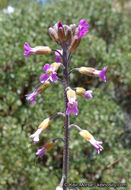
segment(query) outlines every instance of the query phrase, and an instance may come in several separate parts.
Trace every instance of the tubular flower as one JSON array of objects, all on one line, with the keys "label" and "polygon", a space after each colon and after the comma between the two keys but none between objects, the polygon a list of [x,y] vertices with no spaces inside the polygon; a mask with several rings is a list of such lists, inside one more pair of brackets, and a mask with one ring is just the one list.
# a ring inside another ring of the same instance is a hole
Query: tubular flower
[{"label": "tubular flower", "polygon": [[35,91],[29,94],[25,95],[26,96],[26,100],[30,101],[31,104],[34,104],[35,102],[35,98],[40,94],[51,85],[49,84],[51,83],[47,82],[43,84],[38,87],[38,89],[35,89]]},{"label": "tubular flower", "polygon": [[77,69],[75,70],[77,70],[81,73],[89,76],[96,76],[101,78],[102,80],[102,81],[106,82],[106,71],[108,67],[107,66],[105,67],[101,70],[97,70],[93,68],[89,67],[81,67]]},{"label": "tubular flower", "polygon": [[85,21],[87,20],[81,19],[83,20],[80,20],[78,28],[78,37],[81,38],[85,35],[86,35],[86,34],[88,31],[87,27],[89,27],[89,24]]},{"label": "tubular flower", "polygon": [[52,67],[48,64],[45,64],[43,68],[43,69],[45,73],[46,74],[42,74],[40,77],[40,82],[43,83],[44,83],[50,79],[52,82],[56,82],[58,80],[57,75],[57,73],[53,70],[55,69],[51,68]]},{"label": "tubular flower", "polygon": [[70,89],[68,91],[67,89],[67,94],[68,102],[67,107],[68,105],[66,112],[67,116],[68,115],[71,113],[75,115],[78,115],[78,107],[77,109],[78,104],[76,100],[76,94],[74,90]]},{"label": "tubular flower", "polygon": [[36,132],[29,137],[32,138],[34,143],[35,143],[39,141],[39,137],[42,131],[46,129],[49,125],[50,123],[50,119],[48,118],[44,120],[39,126]]},{"label": "tubular flower", "polygon": [[92,98],[92,90],[87,90],[87,91],[83,88],[77,87],[76,89],[76,93],[77,95],[85,97],[87,99]]},{"label": "tubular flower", "polygon": [[102,142],[98,141],[96,141],[94,137],[86,130],[82,130],[81,129],[80,134],[84,139],[88,141],[93,145],[99,155],[100,151],[104,150],[103,149],[102,145],[101,147]]},{"label": "tubular flower", "polygon": [[50,142],[46,144],[45,144],[43,148],[39,149],[38,150],[36,153],[36,155],[40,157],[40,158],[49,150],[53,147],[55,143],[53,143],[52,141]]},{"label": "tubular flower", "polygon": [[41,54],[39,55],[44,54],[50,54],[52,50],[47,46],[36,46],[35,48],[31,48],[29,44],[26,42],[25,41],[24,48],[25,52],[24,53],[26,60],[30,54]]},{"label": "tubular flower", "polygon": [[[59,55],[59,53],[55,51],[56,61],[57,63],[61,63],[60,53]],[[57,50],[62,54],[64,52],[61,50]]]}]

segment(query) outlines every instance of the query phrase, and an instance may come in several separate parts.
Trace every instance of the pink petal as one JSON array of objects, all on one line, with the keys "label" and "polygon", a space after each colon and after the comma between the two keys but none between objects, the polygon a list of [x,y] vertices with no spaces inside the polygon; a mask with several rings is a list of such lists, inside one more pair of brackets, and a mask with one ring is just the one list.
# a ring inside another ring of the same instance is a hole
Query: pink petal
[{"label": "pink petal", "polygon": [[45,64],[43,68],[44,71],[47,72],[47,70],[51,68],[49,64]]},{"label": "pink petal", "polygon": [[57,75],[57,73],[55,72],[50,76],[50,80],[53,82],[56,82],[58,80]]},{"label": "pink petal", "polygon": [[49,81],[47,80],[51,77],[47,74],[42,74],[40,77],[40,82],[43,83],[47,81]]}]

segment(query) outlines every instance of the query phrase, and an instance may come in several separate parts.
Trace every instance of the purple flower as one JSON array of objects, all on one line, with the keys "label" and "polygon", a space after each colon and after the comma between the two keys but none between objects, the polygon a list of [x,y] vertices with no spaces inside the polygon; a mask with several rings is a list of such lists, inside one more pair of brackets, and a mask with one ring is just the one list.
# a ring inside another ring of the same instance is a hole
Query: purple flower
[{"label": "purple flower", "polygon": [[68,102],[67,106],[68,105],[66,112],[67,116],[68,115],[71,113],[74,115],[78,115],[78,107],[77,109],[78,104],[76,100],[74,103],[72,103]]},{"label": "purple flower", "polygon": [[102,81],[106,82],[106,71],[108,67],[107,65],[106,67],[104,67],[101,71],[97,70],[93,73],[97,75],[96,76],[100,77],[102,80]]},{"label": "purple flower", "polygon": [[106,81],[106,74],[105,73],[108,67],[106,65],[106,68],[105,66],[99,74],[99,76],[105,83]]},{"label": "purple flower", "polygon": [[63,25],[61,21],[59,21],[58,24],[58,28],[62,27],[63,29]]},{"label": "purple flower", "polygon": [[85,98],[87,99],[92,98],[92,90],[87,90],[84,95]]},{"label": "purple flower", "polygon": [[38,130],[28,138],[32,138],[34,143],[35,143],[39,141],[39,137],[42,131],[42,128],[38,128],[40,129],[36,129]]},{"label": "purple flower", "polygon": [[83,20],[80,20],[78,28],[78,37],[81,38],[85,35],[86,35],[86,34],[88,31],[87,27],[89,27],[89,24],[85,21],[87,20],[81,19]]},{"label": "purple flower", "polygon": [[26,100],[30,101],[31,104],[34,104],[36,96],[38,95],[38,91],[36,89],[34,92],[29,94],[25,95],[26,96]]},{"label": "purple flower", "polygon": [[96,150],[98,154],[99,154],[102,149],[103,151],[103,147],[101,146],[102,142],[98,141],[97,141],[93,138],[92,137],[89,141],[94,147]]},{"label": "purple flower", "polygon": [[[55,51],[56,61],[56,62],[61,63],[60,53],[59,55],[59,53]],[[63,51],[61,50],[58,50],[62,55]]]},{"label": "purple flower", "polygon": [[56,82],[58,80],[57,75],[57,73],[53,70],[55,69],[51,68],[51,66],[49,64],[45,64],[43,68],[43,69],[46,74],[42,74],[40,77],[40,82],[43,83],[44,83],[50,79],[52,82]]},{"label": "purple flower", "polygon": [[35,52],[33,50],[32,48],[31,48],[27,42],[25,42],[24,46],[24,50],[25,50],[24,54],[26,57],[25,56],[26,60],[30,54]]},{"label": "purple flower", "polygon": [[38,149],[38,152],[37,150],[36,155],[40,157],[41,158],[47,151],[48,150],[44,147],[40,149]]}]

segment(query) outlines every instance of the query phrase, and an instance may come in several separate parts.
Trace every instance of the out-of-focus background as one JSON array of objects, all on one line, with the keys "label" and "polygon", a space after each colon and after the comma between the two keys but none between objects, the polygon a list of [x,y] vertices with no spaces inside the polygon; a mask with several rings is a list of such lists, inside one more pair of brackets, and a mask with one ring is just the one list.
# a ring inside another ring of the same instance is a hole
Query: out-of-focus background
[{"label": "out-of-focus background", "polygon": [[[69,24],[74,23],[78,25],[80,19],[85,19],[90,25],[88,34],[84,36],[78,49],[74,54],[70,66],[70,70],[74,67],[87,66],[94,67],[101,70],[104,66],[109,66],[107,73],[107,82],[103,83],[97,78],[84,76],[77,73],[71,75],[70,87],[74,87],[79,86],[93,90],[93,98],[87,101],[83,98],[78,97],[79,107],[79,116],[71,116],[71,121],[81,127],[90,131],[97,140],[103,141],[104,149],[99,156],[94,148],[87,142],[79,136],[78,131],[72,128],[70,135],[70,161],[69,182],[78,183],[82,182],[95,184],[100,183],[126,183],[128,187],[118,189],[131,189],[131,163],[130,135],[131,127],[131,69],[129,61],[131,60],[131,47],[129,39],[131,36],[131,2],[127,0],[51,0],[44,1],[27,0],[0,0],[0,190],[54,190],[60,181],[62,172],[62,162],[63,144],[60,142],[40,159],[34,155],[40,145],[56,137],[63,137],[63,120],[59,117],[52,121],[51,125],[43,132],[40,138],[40,143],[34,146],[29,138],[32,133],[34,133],[40,123],[46,118],[55,112],[63,110],[63,90],[61,84],[55,83],[36,99],[36,103],[33,106],[26,101],[25,95],[33,91],[39,82],[39,78],[43,71],[43,65],[46,63],[53,63],[55,59],[54,54],[45,56],[41,56],[31,55],[26,61],[24,55],[24,47],[25,40],[33,47],[37,45],[44,45],[59,49],[59,46],[50,39],[48,32],[48,28],[60,20],[65,24]],[[88,189],[96,190],[98,187]],[[81,188],[82,190],[88,188]]]}]

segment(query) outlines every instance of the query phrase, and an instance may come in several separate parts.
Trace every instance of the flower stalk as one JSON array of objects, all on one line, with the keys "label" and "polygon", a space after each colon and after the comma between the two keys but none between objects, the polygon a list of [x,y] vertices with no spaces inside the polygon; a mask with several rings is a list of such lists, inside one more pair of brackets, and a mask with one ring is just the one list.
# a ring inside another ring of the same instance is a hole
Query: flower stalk
[{"label": "flower stalk", "polygon": [[[68,100],[66,90],[68,86],[68,49],[64,44],[63,49],[63,64],[65,68],[63,70],[63,79],[64,95],[64,111],[65,115],[64,126],[64,142],[63,159],[63,169],[64,183],[67,183],[68,176],[69,160],[69,128],[68,128],[70,120],[69,122],[69,115],[66,114]],[[67,189],[64,187],[62,187],[66,189],[63,190],[65,190]]]}]

